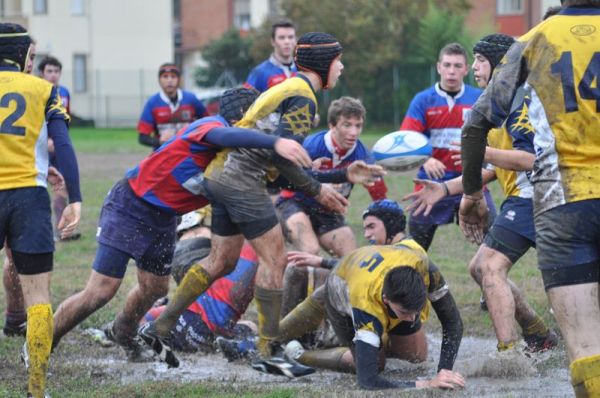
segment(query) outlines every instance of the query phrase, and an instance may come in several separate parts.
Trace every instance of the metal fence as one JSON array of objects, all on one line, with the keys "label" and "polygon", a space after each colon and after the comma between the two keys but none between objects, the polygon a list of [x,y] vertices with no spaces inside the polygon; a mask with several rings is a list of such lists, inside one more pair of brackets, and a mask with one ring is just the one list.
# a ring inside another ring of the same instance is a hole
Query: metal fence
[{"label": "metal fence", "polygon": [[[156,71],[142,70],[138,71],[96,71],[87,77],[87,90],[83,92],[72,92],[71,110],[74,115],[80,118],[90,120],[98,127],[132,127],[136,126],[146,100],[159,90]],[[351,92],[348,82],[352,79],[351,68],[347,68],[339,84],[332,91],[321,91],[318,96],[321,118],[325,121],[329,102],[343,95],[358,96],[363,102],[367,110],[367,125],[388,126],[399,126],[411,100],[415,94],[435,83],[438,77],[434,65],[412,65],[398,65],[388,69],[379,71],[370,81],[368,91],[358,94]],[[214,97],[214,92],[187,84],[186,88],[201,96]],[[64,71],[62,80],[68,88],[69,81],[63,77],[69,76],[69,71]]]}]

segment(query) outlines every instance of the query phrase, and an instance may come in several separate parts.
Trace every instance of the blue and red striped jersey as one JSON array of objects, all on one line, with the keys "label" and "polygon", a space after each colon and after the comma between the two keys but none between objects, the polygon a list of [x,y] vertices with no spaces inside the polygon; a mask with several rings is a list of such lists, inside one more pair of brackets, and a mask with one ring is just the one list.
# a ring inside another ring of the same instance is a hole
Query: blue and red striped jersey
[{"label": "blue and red striped jersey", "polygon": [[[321,164],[319,170],[324,171],[329,170],[346,168],[353,162],[357,160],[365,161],[368,164],[373,164],[374,160],[373,156],[368,148],[358,139],[354,146],[346,151],[341,151],[336,145],[332,137],[331,131],[325,130],[309,136],[304,140],[303,145],[312,160],[321,159],[326,159]],[[326,208],[321,205],[313,198],[308,196],[302,192],[296,192],[288,190],[283,190],[280,195],[284,199],[292,198],[303,201],[311,206],[321,208],[322,211],[327,212]],[[387,191],[384,181],[381,180],[373,186],[367,188],[372,199],[374,200],[385,199]],[[334,188],[346,198],[350,196],[353,184],[349,182],[338,184],[334,184]]]},{"label": "blue and red striped jersey", "polygon": [[254,68],[250,73],[244,86],[248,88],[254,88],[261,93],[291,77],[296,76],[297,72],[297,66],[293,63],[288,67],[287,65],[283,65],[272,56],[267,60],[266,60]]},{"label": "blue and red striped jersey", "polygon": [[174,105],[165,93],[161,91],[149,98],[145,105],[139,121],[137,129],[140,134],[152,135],[159,137],[164,132],[176,132],[186,125],[202,117],[209,116],[203,104],[193,93],[182,90],[177,90],[177,101]]},{"label": "blue and red striped jersey", "polygon": [[245,242],[235,268],[232,272],[216,280],[206,292],[198,297],[187,309],[193,312],[198,313],[210,330],[217,334],[228,336],[236,323],[244,313],[253,298],[255,277],[258,266],[258,257],[249,243]]},{"label": "blue and red striped jersey", "polygon": [[59,97],[60,96],[63,107],[65,108],[68,114],[70,114],[70,93],[66,87],[58,85],[60,86],[57,87],[58,93]]},{"label": "blue and red striped jersey", "polygon": [[[440,88],[439,83],[417,94],[410,103],[407,113],[401,125],[400,130],[411,130],[424,133],[429,139],[433,149],[432,157],[441,161],[446,167],[445,175],[441,180],[448,180],[459,176],[462,172],[461,166],[457,166],[451,158],[451,142],[461,142],[461,129],[473,105],[481,94],[481,90],[477,88],[464,84],[460,92],[453,97],[448,94]],[[417,178],[428,179],[422,166],[418,173]]]},{"label": "blue and red striped jersey", "polygon": [[205,142],[203,138],[212,128],[231,127],[225,119],[218,115],[203,118],[182,129],[172,138],[147,157],[137,166],[125,173],[130,185],[137,196],[163,210],[177,214],[184,214],[188,212],[205,206],[209,202],[203,196],[199,195],[199,185],[203,178],[203,172],[221,148]]},{"label": "blue and red striped jersey", "polygon": [[[235,268],[232,272],[214,281],[208,290],[199,296],[187,309],[199,315],[212,332],[219,335],[231,336],[233,328],[246,310],[253,298],[255,277],[258,266],[258,258],[249,243],[245,242]],[[161,314],[165,307],[161,306],[152,309],[146,313],[141,323],[153,321]]]}]

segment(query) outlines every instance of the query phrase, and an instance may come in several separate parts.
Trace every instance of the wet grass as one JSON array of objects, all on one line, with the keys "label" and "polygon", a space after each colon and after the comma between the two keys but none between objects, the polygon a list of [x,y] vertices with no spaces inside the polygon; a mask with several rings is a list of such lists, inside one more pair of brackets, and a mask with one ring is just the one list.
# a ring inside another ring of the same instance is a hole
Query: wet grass
[{"label": "wet grass", "polygon": [[[96,377],[89,368],[69,362],[74,358],[84,358],[88,356],[103,357],[108,354],[82,337],[81,330],[90,327],[97,327],[112,319],[122,306],[127,292],[135,283],[135,267],[130,268],[116,297],[103,308],[83,322],[81,326],[65,338],[55,353],[52,368],[54,374],[49,381],[50,392],[59,397],[174,397],[207,396],[246,397],[339,396],[364,396],[353,392],[341,393],[339,386],[332,391],[324,391],[323,387],[291,389],[274,386],[249,385],[233,386],[226,383],[208,382],[186,384],[166,382],[150,382],[137,385],[121,386],[118,379]],[[83,288],[88,278],[96,247],[95,238],[96,224],[104,195],[126,170],[140,160],[149,151],[137,143],[137,133],[133,130],[72,129],[71,133],[79,158],[84,202],[81,226],[82,237],[78,242],[58,243],[55,258],[55,268],[52,280],[52,301],[54,309],[64,299]],[[479,290],[468,274],[467,265],[477,247],[466,242],[456,224],[439,228],[430,251],[431,257],[440,268],[448,283],[461,311],[465,327],[465,335],[493,336],[489,315],[479,310]],[[18,359],[19,351],[24,339],[0,339],[0,397],[23,396],[26,383],[25,373]],[[536,252],[530,252],[511,270],[511,278],[524,289],[531,303],[551,326],[555,325],[548,308],[540,276],[536,268]],[[361,213],[371,200],[363,187],[356,187],[350,199],[351,203],[347,219],[358,237],[359,244],[365,244],[361,232]],[[412,173],[386,176],[390,199],[398,199],[412,190]],[[368,131],[362,138],[369,146],[386,131]],[[426,327],[431,331],[441,330],[436,317],[432,316]],[[492,183],[491,188],[498,203],[502,200],[497,185]],[[5,309],[4,291],[0,288],[0,313]]]}]

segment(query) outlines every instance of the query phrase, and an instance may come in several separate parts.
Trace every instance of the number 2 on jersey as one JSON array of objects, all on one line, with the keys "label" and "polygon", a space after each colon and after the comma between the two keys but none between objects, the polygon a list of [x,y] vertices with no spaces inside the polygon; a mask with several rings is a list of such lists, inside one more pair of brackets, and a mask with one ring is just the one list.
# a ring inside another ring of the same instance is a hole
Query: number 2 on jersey
[{"label": "number 2 on jersey", "polygon": [[25,127],[16,126],[14,125],[24,114],[26,110],[26,102],[24,97],[18,93],[13,92],[3,95],[0,99],[0,108],[9,108],[12,102],[16,104],[15,110],[11,113],[3,120],[1,121],[0,128],[0,134],[9,134],[21,136],[25,136],[26,131]]},{"label": "number 2 on jersey", "polygon": [[383,260],[383,257],[378,253],[377,253],[372,256],[366,260],[362,261],[358,267],[363,268],[368,267],[368,272],[372,272]]},{"label": "number 2 on jersey", "polygon": [[[570,50],[562,53],[558,61],[551,65],[551,73],[560,75],[565,105],[565,109],[567,113],[579,111],[575,89],[574,74],[573,68],[572,53]],[[596,112],[600,112],[600,52],[595,52],[590,61],[577,88],[581,99],[596,100]],[[597,87],[591,87],[595,80]]]}]

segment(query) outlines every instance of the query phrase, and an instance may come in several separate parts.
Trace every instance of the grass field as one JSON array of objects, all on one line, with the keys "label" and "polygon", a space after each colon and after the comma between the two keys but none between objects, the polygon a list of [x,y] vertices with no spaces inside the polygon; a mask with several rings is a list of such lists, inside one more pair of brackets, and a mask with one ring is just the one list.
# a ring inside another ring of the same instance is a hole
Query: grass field
[{"label": "grass field", "polygon": [[[96,223],[105,193],[122,176],[126,169],[135,165],[150,150],[137,144],[137,133],[133,130],[72,129],[71,134],[80,162],[82,189],[84,200],[81,227],[82,239],[76,242],[57,244],[52,285],[53,307],[75,292],[83,288],[88,277],[95,251],[95,238]],[[97,327],[111,319],[122,306],[126,293],[133,284],[135,273],[130,269],[118,294],[111,302],[84,322],[79,328],[65,338],[53,356],[52,377],[49,382],[49,391],[56,397],[138,397],[237,396],[290,397],[302,393],[294,389],[261,387],[257,385],[241,389],[215,382],[190,384],[150,382],[133,386],[121,386],[118,381],[93,377],[89,371],[66,366],[72,356],[99,355],[81,336],[81,328]],[[431,257],[440,268],[446,279],[461,311],[465,327],[465,335],[493,336],[489,315],[479,310],[480,291],[468,274],[466,266],[477,248],[466,242],[456,224],[439,228],[430,251]],[[25,373],[18,360],[18,352],[24,340],[0,338],[0,397],[23,396],[26,383]],[[530,252],[512,269],[511,278],[524,289],[533,307],[554,327],[554,321],[549,312],[540,276],[535,264],[535,252]],[[371,202],[365,188],[356,187],[351,197],[351,206],[348,216],[349,222],[359,239],[359,244],[365,244],[361,231],[361,212]],[[412,189],[412,173],[398,175],[387,175],[386,180],[389,190],[388,197],[398,200]],[[386,131],[367,131],[362,138],[369,146]],[[441,329],[434,315],[426,327],[433,331]],[[498,205],[502,199],[497,186],[493,184],[491,188]],[[4,291],[0,289],[0,310],[4,310]]]}]

